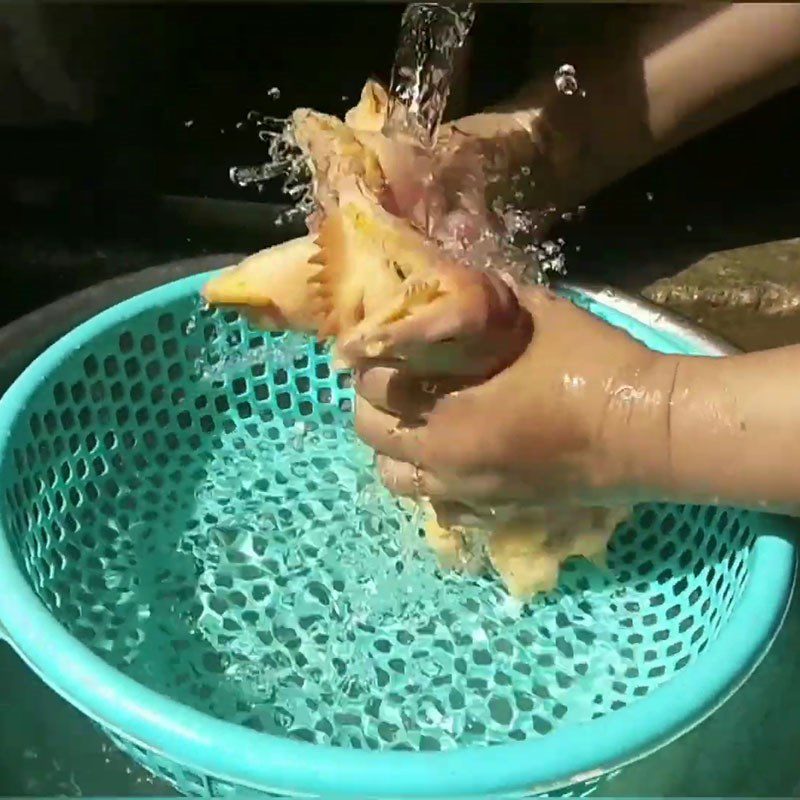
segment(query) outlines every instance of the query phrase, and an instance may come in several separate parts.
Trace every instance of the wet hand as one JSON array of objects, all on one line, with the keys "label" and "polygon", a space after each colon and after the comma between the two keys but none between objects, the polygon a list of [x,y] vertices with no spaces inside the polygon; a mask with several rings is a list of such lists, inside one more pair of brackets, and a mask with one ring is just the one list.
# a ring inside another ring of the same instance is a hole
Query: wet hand
[{"label": "wet hand", "polygon": [[402,140],[393,140],[384,152],[381,163],[388,185],[387,209],[410,220],[434,239],[446,244],[455,242],[467,246],[481,239],[488,230],[501,231],[505,224],[501,214],[510,206],[525,211],[531,221],[531,236],[540,239],[554,220],[556,210],[547,195],[552,182],[552,168],[548,163],[550,144],[543,119],[537,110],[509,112],[484,112],[460,119],[442,126],[433,151],[424,151]]},{"label": "wet hand", "polygon": [[[404,360],[377,365],[362,357],[357,372],[356,428],[360,437],[378,452],[382,481],[396,494],[431,499],[442,524],[470,524],[525,517],[527,509],[539,505],[598,505],[631,502],[644,487],[648,464],[663,459],[669,369],[664,359],[628,336],[544,288],[519,290],[519,301],[531,317],[533,334],[521,355],[492,378],[465,384],[440,361],[436,374],[423,375]],[[416,330],[417,339],[424,342],[425,330]]]}]

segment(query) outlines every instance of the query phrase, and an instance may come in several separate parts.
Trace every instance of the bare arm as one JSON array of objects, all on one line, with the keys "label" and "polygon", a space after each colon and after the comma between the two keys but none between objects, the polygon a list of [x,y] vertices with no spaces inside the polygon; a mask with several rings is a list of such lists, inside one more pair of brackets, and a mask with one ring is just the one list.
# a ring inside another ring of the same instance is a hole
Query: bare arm
[{"label": "bare arm", "polygon": [[668,459],[655,472],[657,495],[678,501],[736,505],[794,514],[800,512],[800,345],[724,358],[668,358],[664,360],[657,382],[663,387],[666,400],[663,435],[653,432],[663,440]]},{"label": "bare arm", "polygon": [[508,101],[482,114],[460,120],[454,123],[488,140],[510,130],[525,129],[531,134],[523,147],[515,136],[511,170],[526,162],[532,164],[535,184],[527,202],[540,207],[552,203],[562,210],[678,145],[752,107],[800,81],[800,4],[737,3],[713,6],[660,8],[632,30],[628,27],[597,45],[574,52],[564,47],[564,58],[575,66],[579,87],[587,93],[567,96],[556,90],[552,73],[536,78]]}]

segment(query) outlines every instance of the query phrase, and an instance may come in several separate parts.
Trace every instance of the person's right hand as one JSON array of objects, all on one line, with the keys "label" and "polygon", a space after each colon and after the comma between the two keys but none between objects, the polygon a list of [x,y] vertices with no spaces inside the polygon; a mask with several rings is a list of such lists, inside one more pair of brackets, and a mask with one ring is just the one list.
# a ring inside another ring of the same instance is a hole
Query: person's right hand
[{"label": "person's right hand", "polygon": [[503,214],[525,214],[531,237],[536,240],[544,239],[549,228],[577,195],[564,183],[560,165],[571,145],[555,135],[546,114],[538,110],[485,112],[462,118],[442,126],[436,144],[431,152],[418,151],[399,142],[388,150],[382,164],[391,193],[390,211],[408,219],[443,244],[470,248],[486,238],[486,233],[508,234],[509,221]]},{"label": "person's right hand", "polygon": [[[612,505],[629,503],[647,489],[649,479],[668,470],[667,411],[672,366],[669,357],[654,353],[626,334],[542,287],[519,290],[520,300],[533,319],[533,335],[527,348],[510,366],[489,380],[450,392],[446,375],[421,376],[401,359],[415,350],[407,339],[394,349],[399,360],[394,366],[374,366],[363,353],[357,375],[356,425],[359,436],[379,453],[381,475],[388,488],[397,494],[430,498],[443,524],[475,524],[476,517],[490,523],[525,516],[528,507],[544,505]],[[459,519],[459,514],[469,514],[469,523]]]}]

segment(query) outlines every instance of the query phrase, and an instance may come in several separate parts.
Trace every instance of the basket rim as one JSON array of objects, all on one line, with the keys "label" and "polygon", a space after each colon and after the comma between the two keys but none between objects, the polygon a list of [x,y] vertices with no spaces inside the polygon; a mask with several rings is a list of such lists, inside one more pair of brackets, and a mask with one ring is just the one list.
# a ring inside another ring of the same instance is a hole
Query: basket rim
[{"label": "basket rim", "polygon": [[[334,797],[389,797],[496,796],[518,791],[539,792],[595,777],[653,752],[697,725],[730,697],[745,681],[762,660],[779,631],[791,599],[795,579],[797,523],[774,515],[752,511],[761,529],[751,555],[750,576],[726,627],[696,660],[651,693],[632,704],[590,722],[555,730],[542,738],[487,747],[473,746],[429,753],[357,750],[293,740],[251,730],[219,719],[157,693],[115,669],[69,633],[43,605],[20,570],[0,520],[0,620],[10,644],[41,679],[91,719],[121,736],[199,773],[247,787]],[[7,446],[16,419],[45,377],[75,350],[116,324],[149,309],[193,296],[216,270],[175,281],[125,300],[83,323],[48,348],[25,369],[0,400],[0,454]],[[673,347],[697,354],[714,354],[714,347],[691,335],[681,342],[675,329],[663,335]],[[596,295],[587,298],[628,323],[636,318]]]}]

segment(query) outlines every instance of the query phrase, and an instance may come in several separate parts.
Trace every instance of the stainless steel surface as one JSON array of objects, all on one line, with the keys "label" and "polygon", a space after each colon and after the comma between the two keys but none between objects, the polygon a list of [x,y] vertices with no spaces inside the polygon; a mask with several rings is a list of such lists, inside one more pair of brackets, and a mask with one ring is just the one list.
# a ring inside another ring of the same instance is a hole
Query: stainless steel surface
[{"label": "stainless steel surface", "polygon": [[710,355],[725,356],[740,352],[737,348],[721,338],[706,331],[690,321],[672,312],[658,306],[639,296],[632,296],[613,288],[597,284],[564,281],[556,284],[566,289],[580,292],[594,301],[644,323],[654,329],[675,336],[679,336],[697,346],[699,350]]}]

